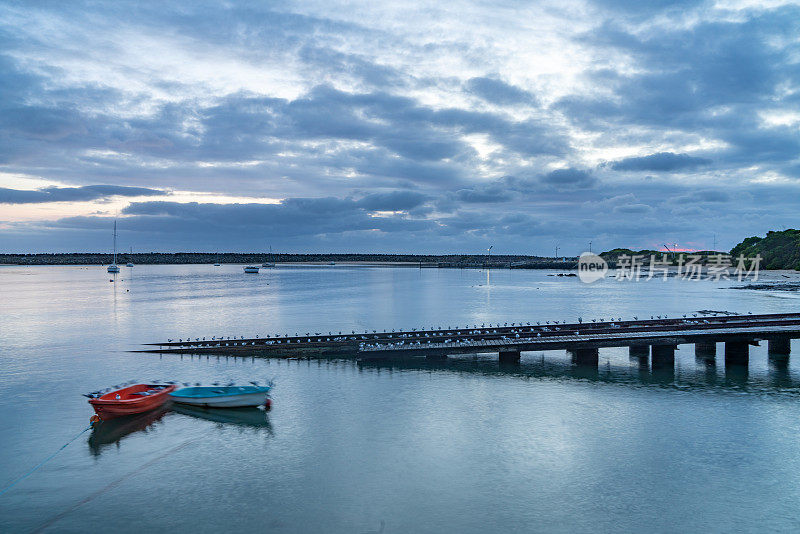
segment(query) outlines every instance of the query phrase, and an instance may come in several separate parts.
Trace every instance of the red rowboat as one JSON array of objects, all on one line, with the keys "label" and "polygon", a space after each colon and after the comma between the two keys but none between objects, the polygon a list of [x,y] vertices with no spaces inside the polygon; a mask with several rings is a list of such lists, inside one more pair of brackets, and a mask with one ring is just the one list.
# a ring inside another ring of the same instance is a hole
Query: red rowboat
[{"label": "red rowboat", "polygon": [[176,385],[159,385],[138,384],[110,392],[104,395],[88,400],[101,420],[106,420],[122,416],[142,413],[159,407],[169,400],[168,394],[176,389]]}]

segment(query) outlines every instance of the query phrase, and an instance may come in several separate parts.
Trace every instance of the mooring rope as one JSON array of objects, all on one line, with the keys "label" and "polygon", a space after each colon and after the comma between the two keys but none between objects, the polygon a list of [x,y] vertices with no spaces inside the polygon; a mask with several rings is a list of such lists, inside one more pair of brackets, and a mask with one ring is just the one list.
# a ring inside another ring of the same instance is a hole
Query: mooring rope
[{"label": "mooring rope", "polygon": [[18,478],[0,492],[0,496],[6,493],[20,482],[27,478],[53,458],[70,444],[73,442],[86,432],[92,428],[94,423],[91,423],[90,425],[64,444],[56,451],[48,457],[43,460],[29,471]]},{"label": "mooring rope", "polygon": [[58,514],[33,531],[33,534],[38,534],[62,519],[75,510],[99,496],[121,484],[122,482],[166,457],[203,438],[206,434],[203,434],[187,440],[168,450],[162,454],[146,462],[146,463],[115,480],[78,502],[68,509]]}]

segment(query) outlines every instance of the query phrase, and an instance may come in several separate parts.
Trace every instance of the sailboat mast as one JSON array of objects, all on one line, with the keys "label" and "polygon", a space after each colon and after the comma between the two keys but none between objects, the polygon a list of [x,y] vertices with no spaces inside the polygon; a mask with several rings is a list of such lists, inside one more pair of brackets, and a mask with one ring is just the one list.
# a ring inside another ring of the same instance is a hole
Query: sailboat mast
[{"label": "sailboat mast", "polygon": [[116,225],[116,220],[114,221],[113,238],[113,264],[117,264],[116,240],[117,236]]}]

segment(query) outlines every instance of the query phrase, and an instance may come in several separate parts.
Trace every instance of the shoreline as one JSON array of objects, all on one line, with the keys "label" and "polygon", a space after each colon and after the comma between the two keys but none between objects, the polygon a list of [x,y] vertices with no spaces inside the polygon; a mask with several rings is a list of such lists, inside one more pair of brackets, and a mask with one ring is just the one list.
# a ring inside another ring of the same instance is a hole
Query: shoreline
[{"label": "shoreline", "polygon": [[[569,257],[561,259],[520,255],[428,255],[394,254],[279,254],[257,253],[121,253],[117,255],[117,264],[154,265],[229,264],[256,264],[273,263],[281,265],[362,265],[432,268],[454,267],[459,268],[500,268],[577,269],[577,258]],[[42,254],[0,254],[0,265],[8,266],[57,265],[107,265],[113,262],[113,255],[108,253],[46,253]]]}]

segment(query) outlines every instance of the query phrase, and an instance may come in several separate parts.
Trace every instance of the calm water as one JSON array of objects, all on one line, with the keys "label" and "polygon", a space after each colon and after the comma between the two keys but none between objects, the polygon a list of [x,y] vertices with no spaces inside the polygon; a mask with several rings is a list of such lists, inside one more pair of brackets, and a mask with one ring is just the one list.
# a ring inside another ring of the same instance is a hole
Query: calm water
[{"label": "calm water", "polygon": [[86,427],[91,411],[81,393],[131,380],[243,381],[276,377],[272,412],[220,413],[212,419],[202,412],[161,412],[83,434],[44,467],[0,498],[0,532],[85,532],[112,529],[121,532],[376,532],[384,521],[386,533],[788,531],[800,530],[800,356],[783,366],[767,360],[766,347],[753,348],[748,373],[730,373],[695,361],[692,346],[681,346],[674,374],[652,376],[621,349],[603,349],[596,374],[572,367],[563,352],[525,353],[519,367],[501,368],[493,357],[464,357],[441,363],[414,361],[383,365],[338,361],[286,361],[127,353],[142,343],[174,338],[362,330],[620,316],[678,315],[703,309],[761,312],[799,311],[797,294],[726,290],[728,283],[670,281],[632,282],[603,281],[591,286],[540,271],[494,271],[336,267],[282,267],[246,277],[239,266],[140,266],[124,268],[114,284],[102,267],[0,267],[0,487],[4,487]]}]

